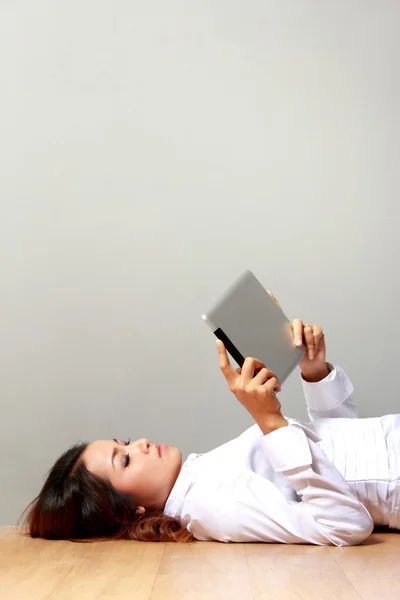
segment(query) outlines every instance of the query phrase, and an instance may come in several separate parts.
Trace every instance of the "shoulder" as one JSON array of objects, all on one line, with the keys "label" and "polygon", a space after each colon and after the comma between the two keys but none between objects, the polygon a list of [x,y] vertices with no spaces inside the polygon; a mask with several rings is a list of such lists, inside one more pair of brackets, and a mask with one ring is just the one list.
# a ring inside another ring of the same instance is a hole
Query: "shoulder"
[{"label": "shoulder", "polygon": [[215,540],[227,542],[232,541],[237,521],[237,504],[235,490],[235,482],[228,479],[218,483],[211,481],[195,483],[186,496],[183,504],[181,518],[182,525],[186,526],[196,539],[201,540]]},{"label": "shoulder", "polygon": [[267,498],[276,500],[273,494],[279,492],[270,481],[249,470],[245,470],[233,478],[228,477],[221,481],[205,481],[194,484],[186,496],[182,509],[181,518],[182,524],[199,540],[217,540],[223,542],[242,541],[243,526],[250,516],[252,518],[268,509]]}]

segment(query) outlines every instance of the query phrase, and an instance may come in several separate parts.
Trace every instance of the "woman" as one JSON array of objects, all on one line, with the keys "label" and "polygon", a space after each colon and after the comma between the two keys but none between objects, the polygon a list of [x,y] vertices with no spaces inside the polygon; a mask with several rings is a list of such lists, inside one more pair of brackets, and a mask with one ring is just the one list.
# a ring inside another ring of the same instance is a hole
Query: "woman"
[{"label": "woman", "polygon": [[294,344],[305,347],[307,351],[300,364],[302,380],[310,422],[306,425],[282,415],[280,403],[275,394],[281,390],[275,374],[253,358],[247,358],[242,369],[233,370],[223,343],[217,341],[220,367],[231,390],[256,423],[237,438],[205,454],[191,454],[183,465],[179,448],[154,445],[144,438],[131,443],[118,440],[100,440],[73,446],[56,461],[38,497],[28,507],[27,523],[30,536],[52,539],[125,539],[190,542],[196,539],[241,542],[267,542],[351,545],[361,543],[378,524],[400,530],[400,415],[389,415],[381,418],[359,419],[356,407],[351,402],[352,385],[342,368],[327,363],[324,334],[318,325],[304,325],[300,318],[293,321]]}]

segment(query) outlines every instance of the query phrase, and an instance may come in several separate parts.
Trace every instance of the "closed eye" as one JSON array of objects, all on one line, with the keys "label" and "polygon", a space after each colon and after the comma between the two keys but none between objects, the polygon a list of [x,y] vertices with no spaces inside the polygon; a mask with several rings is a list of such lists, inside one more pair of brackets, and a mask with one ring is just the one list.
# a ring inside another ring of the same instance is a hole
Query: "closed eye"
[{"label": "closed eye", "polygon": [[[123,460],[122,465],[123,463],[124,468],[128,466],[130,461],[130,459],[129,454],[128,454],[124,456],[122,460]],[[121,441],[114,438],[113,441],[118,444],[120,445],[127,446],[130,444],[130,437],[127,442]],[[117,454],[117,450],[116,447],[113,451],[111,461],[114,469],[114,458]]]},{"label": "closed eye", "polygon": [[[129,464],[130,460],[130,456],[128,453],[124,458],[124,465],[125,469]],[[125,441],[125,446],[128,446],[130,443],[130,437],[126,443]]]}]

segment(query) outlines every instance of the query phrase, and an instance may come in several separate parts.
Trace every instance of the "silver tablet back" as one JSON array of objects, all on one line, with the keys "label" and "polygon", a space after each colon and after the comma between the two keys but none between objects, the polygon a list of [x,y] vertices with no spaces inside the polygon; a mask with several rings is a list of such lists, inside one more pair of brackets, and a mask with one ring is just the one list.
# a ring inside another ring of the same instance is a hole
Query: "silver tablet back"
[{"label": "silver tablet back", "polygon": [[217,337],[223,341],[228,351],[237,363],[242,366],[244,359],[249,356],[259,359],[278,376],[279,382],[283,383],[298,364],[304,355],[304,347],[296,348],[293,343],[293,337],[290,323],[283,312],[275,303],[252,272],[247,270],[227,291],[215,306],[203,316]]}]

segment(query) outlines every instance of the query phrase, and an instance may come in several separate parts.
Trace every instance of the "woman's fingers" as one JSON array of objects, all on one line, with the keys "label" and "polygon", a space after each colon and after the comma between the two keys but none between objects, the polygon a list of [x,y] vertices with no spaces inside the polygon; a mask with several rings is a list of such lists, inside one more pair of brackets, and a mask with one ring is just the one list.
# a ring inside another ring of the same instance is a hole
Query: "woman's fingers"
[{"label": "woman's fingers", "polygon": [[249,357],[245,359],[245,360],[242,367],[242,371],[241,375],[242,375],[244,381],[248,381],[253,378],[255,369],[255,362],[253,358]]},{"label": "woman's fingers", "polygon": [[302,319],[295,319],[292,324],[294,342],[297,347],[301,347],[303,343],[306,347],[307,355],[310,360],[313,360],[318,351],[320,341],[324,336],[322,329],[319,325],[303,324]]},{"label": "woman's fingers", "polygon": [[303,330],[304,334],[304,338],[307,351],[308,358],[311,360],[313,359],[315,354],[314,343],[314,337],[313,326],[308,324],[304,325],[304,329]]},{"label": "woman's fingers", "polygon": [[254,373],[258,373],[262,369],[265,367],[264,363],[256,359],[249,356],[244,362],[242,367],[242,371],[241,375],[242,375],[244,381],[249,381],[254,378]]},{"label": "woman's fingers", "polygon": [[270,290],[267,291],[267,292],[274,301],[279,308],[281,308],[280,304],[279,303],[276,298]]},{"label": "woman's fingers", "polygon": [[278,379],[275,373],[266,368],[264,363],[251,357],[247,357],[244,362],[242,368],[234,369],[231,364],[225,346],[221,340],[217,340],[216,343],[218,351],[220,368],[231,389],[240,381],[243,383],[240,385],[246,385],[252,380],[255,386],[263,386],[268,382],[273,380],[273,387],[277,392],[281,390],[281,387]]},{"label": "woman's fingers", "polygon": [[324,335],[322,329],[319,325],[314,325],[313,329],[314,343],[315,353],[317,353],[319,346],[319,344],[321,339]]},{"label": "woman's fingers", "polygon": [[233,384],[238,378],[241,375],[245,381],[248,381],[254,377],[254,373],[265,367],[264,363],[256,359],[250,357],[246,358],[242,368],[234,369],[231,364],[225,346],[221,340],[217,340],[216,343],[219,356],[219,360],[220,368],[224,375],[229,385]]},{"label": "woman's fingers", "polygon": [[301,319],[294,319],[293,324],[293,332],[295,344],[297,347],[301,347],[303,344],[303,323]]},{"label": "woman's fingers", "polygon": [[280,384],[277,378],[275,377],[270,377],[272,378],[268,379],[264,385],[264,389],[265,388],[269,391],[279,392],[281,389]]},{"label": "woman's fingers", "polygon": [[243,381],[247,382],[254,378],[255,373],[257,373],[265,367],[264,363],[256,359],[247,356],[241,370],[241,374],[243,378]]},{"label": "woman's fingers", "polygon": [[230,386],[232,385],[239,375],[235,371],[230,363],[228,355],[225,347],[221,339],[216,341],[218,351],[220,368],[225,378]]},{"label": "woman's fingers", "polygon": [[265,385],[267,382],[271,382],[273,379],[273,386],[277,392],[282,390],[278,379],[275,373],[264,367],[260,371],[253,379],[254,385],[259,386]]}]

